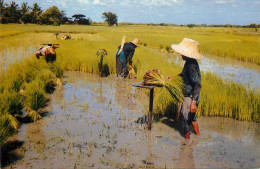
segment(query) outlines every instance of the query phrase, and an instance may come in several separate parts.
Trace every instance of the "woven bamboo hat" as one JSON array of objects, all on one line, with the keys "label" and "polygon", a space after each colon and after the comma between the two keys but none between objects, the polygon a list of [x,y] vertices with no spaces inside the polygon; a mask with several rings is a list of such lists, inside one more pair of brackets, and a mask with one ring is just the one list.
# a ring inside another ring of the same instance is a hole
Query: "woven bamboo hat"
[{"label": "woven bamboo hat", "polygon": [[198,60],[203,59],[203,56],[200,54],[198,49],[199,43],[196,41],[188,38],[184,38],[179,44],[173,44],[172,43],[171,48],[180,54],[185,56],[191,58]]},{"label": "woven bamboo hat", "polygon": [[138,47],[139,45],[138,46],[139,41],[136,37],[135,39],[130,42],[132,43]]}]

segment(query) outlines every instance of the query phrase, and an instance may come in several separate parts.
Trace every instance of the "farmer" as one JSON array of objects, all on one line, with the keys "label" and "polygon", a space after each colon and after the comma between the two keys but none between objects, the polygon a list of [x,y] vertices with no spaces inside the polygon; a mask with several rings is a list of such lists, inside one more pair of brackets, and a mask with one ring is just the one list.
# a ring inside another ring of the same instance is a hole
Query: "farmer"
[{"label": "farmer", "polygon": [[199,66],[197,60],[203,59],[203,57],[199,52],[198,47],[199,43],[196,41],[191,39],[185,38],[179,44],[175,44],[171,45],[172,49],[182,55],[182,59],[186,61],[182,72],[180,75],[182,77],[184,85],[184,91],[183,89],[184,98],[181,111],[181,129],[184,135],[185,135],[185,139],[190,139],[190,131],[189,126],[193,126],[196,135],[200,135],[198,124],[198,123],[195,117],[195,113],[196,113],[199,100],[201,85],[201,76]]},{"label": "farmer", "polygon": [[46,62],[52,62],[56,61],[56,55],[55,48],[59,48],[58,47],[53,45],[54,46],[48,46],[39,48],[37,52],[36,53],[36,58],[39,59],[41,55],[42,56],[45,58]]},{"label": "farmer", "polygon": [[127,62],[129,62],[129,68],[132,69],[132,60],[135,50],[136,47],[138,47],[139,40],[136,37],[133,41],[126,43],[124,43],[125,36],[124,36],[121,44],[118,48],[118,50],[116,54],[116,62],[117,76],[120,77],[127,77],[128,71],[126,65],[127,67]]}]

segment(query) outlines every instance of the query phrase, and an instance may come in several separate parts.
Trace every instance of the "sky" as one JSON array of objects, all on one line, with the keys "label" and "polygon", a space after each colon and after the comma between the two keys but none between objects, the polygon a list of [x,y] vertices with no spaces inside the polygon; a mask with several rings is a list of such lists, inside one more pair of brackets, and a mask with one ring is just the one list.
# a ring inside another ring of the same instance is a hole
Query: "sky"
[{"label": "sky", "polygon": [[[103,22],[102,13],[105,12],[112,12],[117,14],[118,18],[118,22],[145,23],[158,23],[181,24],[224,24],[247,25],[254,23],[260,24],[260,0],[14,0],[20,6],[22,2],[28,2],[29,6],[36,2],[44,11],[52,6],[56,6],[61,10],[65,11],[67,17],[70,17],[74,14],[83,14],[88,18],[96,22]],[[5,3],[10,3],[12,0],[4,0]]]}]

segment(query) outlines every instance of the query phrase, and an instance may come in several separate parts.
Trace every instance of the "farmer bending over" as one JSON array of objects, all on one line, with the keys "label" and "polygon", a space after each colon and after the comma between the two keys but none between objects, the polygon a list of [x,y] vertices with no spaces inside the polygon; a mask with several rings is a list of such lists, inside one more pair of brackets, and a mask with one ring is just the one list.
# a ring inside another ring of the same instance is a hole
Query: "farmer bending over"
[{"label": "farmer bending over", "polygon": [[54,45],[52,46],[48,46],[39,48],[39,49],[36,53],[36,58],[39,59],[41,55],[42,56],[45,58],[46,62],[52,62],[56,61],[56,55],[55,48],[58,48],[58,46],[54,46]]},{"label": "farmer bending over", "polygon": [[117,76],[120,77],[127,77],[128,71],[126,65],[127,67],[127,62],[129,62],[129,68],[132,69],[132,60],[135,50],[136,47],[138,47],[139,40],[136,37],[133,41],[126,43],[125,42],[125,36],[124,36],[121,44],[118,48],[118,50],[116,54],[116,62]]},{"label": "farmer bending over", "polygon": [[196,135],[200,135],[199,130],[198,123],[195,117],[195,113],[196,113],[199,100],[200,93],[201,87],[201,76],[199,66],[197,60],[203,59],[203,56],[199,54],[198,47],[199,43],[196,41],[191,39],[185,38],[179,44],[175,44],[171,45],[172,49],[182,55],[183,60],[187,61],[186,62],[183,69],[182,73],[179,75],[182,77],[184,85],[184,91],[183,89],[184,98],[181,111],[181,129],[184,135],[185,135],[185,139],[190,139],[190,131],[189,126],[193,126]]}]

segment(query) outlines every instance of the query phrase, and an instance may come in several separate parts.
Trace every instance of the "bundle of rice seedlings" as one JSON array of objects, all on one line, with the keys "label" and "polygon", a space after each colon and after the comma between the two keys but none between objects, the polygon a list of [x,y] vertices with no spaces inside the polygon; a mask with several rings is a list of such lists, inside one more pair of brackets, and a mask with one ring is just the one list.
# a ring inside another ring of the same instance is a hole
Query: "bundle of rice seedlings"
[{"label": "bundle of rice seedlings", "polygon": [[99,49],[96,53],[96,55],[101,57],[102,59],[106,54],[107,56],[107,51],[104,49]]},{"label": "bundle of rice seedlings", "polygon": [[162,74],[161,74],[160,70],[156,69],[152,70],[148,70],[144,76],[143,78],[144,80],[144,85],[152,85],[161,86],[165,88],[171,95],[175,104],[179,103],[183,98],[183,92],[182,94],[183,84],[181,78],[174,78],[176,79],[166,78],[166,80]]},{"label": "bundle of rice seedlings", "polygon": [[130,69],[128,76],[128,78],[132,79],[137,77],[137,76],[134,69],[132,69],[134,68]]},{"label": "bundle of rice seedlings", "polygon": [[153,70],[148,70],[144,76],[143,78],[144,80],[144,84],[147,85],[151,85],[164,86],[165,84],[165,80],[164,80],[162,75],[161,74],[159,69],[155,69]]},{"label": "bundle of rice seedlings", "polygon": [[105,56],[106,54],[107,56],[107,51],[105,49],[101,49],[96,52],[97,57],[100,57],[100,61],[98,65],[99,65],[99,68],[100,76],[102,76],[103,66],[103,59]]}]

